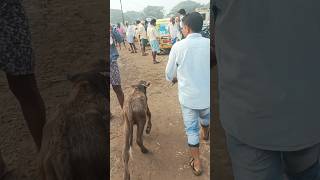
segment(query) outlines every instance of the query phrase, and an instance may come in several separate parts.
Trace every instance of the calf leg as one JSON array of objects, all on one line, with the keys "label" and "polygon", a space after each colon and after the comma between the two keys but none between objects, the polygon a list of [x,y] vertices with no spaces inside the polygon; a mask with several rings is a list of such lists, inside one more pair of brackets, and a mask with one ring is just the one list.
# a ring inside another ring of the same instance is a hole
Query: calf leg
[{"label": "calf leg", "polygon": [[150,134],[152,126],[151,119],[151,113],[149,109],[150,108],[147,108],[147,112],[148,122],[146,130],[146,134]]},{"label": "calf leg", "polygon": [[142,153],[148,153],[148,149],[143,145],[143,132],[145,124],[145,121],[143,122],[138,123],[137,128],[137,139],[136,141],[138,145],[139,145]]},{"label": "calf leg", "polygon": [[122,157],[123,157],[124,169],[123,179],[126,180],[130,180],[130,174],[128,165],[129,159],[129,150],[131,146],[130,144],[130,140],[132,135],[132,131],[133,127],[130,128],[130,125],[127,119],[125,119],[125,130],[124,128],[125,134],[125,140],[123,152]]}]

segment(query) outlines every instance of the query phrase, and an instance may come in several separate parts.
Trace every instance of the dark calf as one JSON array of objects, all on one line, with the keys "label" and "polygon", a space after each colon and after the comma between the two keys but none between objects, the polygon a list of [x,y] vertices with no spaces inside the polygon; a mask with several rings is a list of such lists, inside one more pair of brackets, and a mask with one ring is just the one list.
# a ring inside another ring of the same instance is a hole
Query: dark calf
[{"label": "dark calf", "polygon": [[105,106],[107,100],[107,89],[106,85],[107,77],[106,73],[92,72],[88,72],[67,77],[73,83],[73,87],[69,97],[64,104],[61,104],[54,116],[46,124],[43,131],[43,136],[42,145],[39,156],[40,160],[40,176],[41,180],[100,180],[107,179],[107,171],[108,167],[107,156],[107,130],[106,109],[109,108]]},{"label": "dark calf", "polygon": [[125,122],[125,126],[124,130],[125,134],[125,141],[123,153],[124,169],[124,180],[130,180],[130,175],[128,167],[129,153],[131,150],[133,135],[133,125],[137,124],[137,136],[136,141],[140,148],[142,153],[147,153],[148,149],[143,145],[143,133],[146,122],[147,122],[146,134],[150,134],[152,125],[151,122],[151,114],[149,108],[148,108],[146,92],[147,87],[151,84],[144,81],[140,81],[139,84],[132,86],[133,90],[129,95],[123,109],[123,117]]}]

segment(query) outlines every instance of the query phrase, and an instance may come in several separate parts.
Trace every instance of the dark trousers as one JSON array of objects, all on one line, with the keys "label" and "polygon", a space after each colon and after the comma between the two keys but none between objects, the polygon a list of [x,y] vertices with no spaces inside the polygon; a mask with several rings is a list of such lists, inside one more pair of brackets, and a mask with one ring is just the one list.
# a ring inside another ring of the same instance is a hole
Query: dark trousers
[{"label": "dark trousers", "polygon": [[232,162],[232,166],[235,180],[320,180],[320,169],[319,160],[320,144],[316,145],[312,147],[297,151],[288,151],[284,152],[278,151],[272,151],[259,149],[248,145],[240,141],[231,135],[227,135],[227,141],[229,152],[230,157]]}]

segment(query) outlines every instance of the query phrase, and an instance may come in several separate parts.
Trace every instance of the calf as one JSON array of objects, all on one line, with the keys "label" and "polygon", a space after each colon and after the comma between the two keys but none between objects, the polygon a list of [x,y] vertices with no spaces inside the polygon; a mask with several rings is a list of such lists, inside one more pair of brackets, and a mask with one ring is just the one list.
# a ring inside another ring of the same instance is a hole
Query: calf
[{"label": "calf", "polygon": [[147,102],[146,90],[151,84],[144,81],[140,81],[138,85],[132,85],[133,89],[126,101],[123,110],[123,116],[125,123],[124,131],[125,137],[125,141],[123,153],[124,171],[124,180],[130,180],[130,175],[128,167],[129,156],[129,152],[131,152],[132,141],[133,137],[133,125],[137,124],[137,136],[136,141],[140,148],[142,153],[147,153],[148,149],[143,145],[143,133],[145,125],[148,119],[146,131],[147,134],[150,134],[151,130],[151,114]]},{"label": "calf", "polygon": [[108,168],[107,153],[108,146],[107,141],[108,134],[107,130],[106,109],[109,108],[105,106],[107,100],[106,74],[95,72],[87,72],[69,76],[69,80],[73,83],[73,87],[69,97],[57,110],[53,118],[49,119],[44,128],[42,144],[39,155],[40,175],[41,180],[103,180],[107,179],[107,170]]}]

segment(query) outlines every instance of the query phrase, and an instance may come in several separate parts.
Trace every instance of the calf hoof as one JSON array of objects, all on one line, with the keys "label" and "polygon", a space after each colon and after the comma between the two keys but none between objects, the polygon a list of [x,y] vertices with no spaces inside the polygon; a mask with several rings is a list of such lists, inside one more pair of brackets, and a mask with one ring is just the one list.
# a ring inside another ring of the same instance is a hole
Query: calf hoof
[{"label": "calf hoof", "polygon": [[149,152],[150,151],[146,148],[141,148],[141,152],[145,154]]},{"label": "calf hoof", "polygon": [[147,127],[146,130],[146,134],[150,134],[151,130],[151,127]]}]

